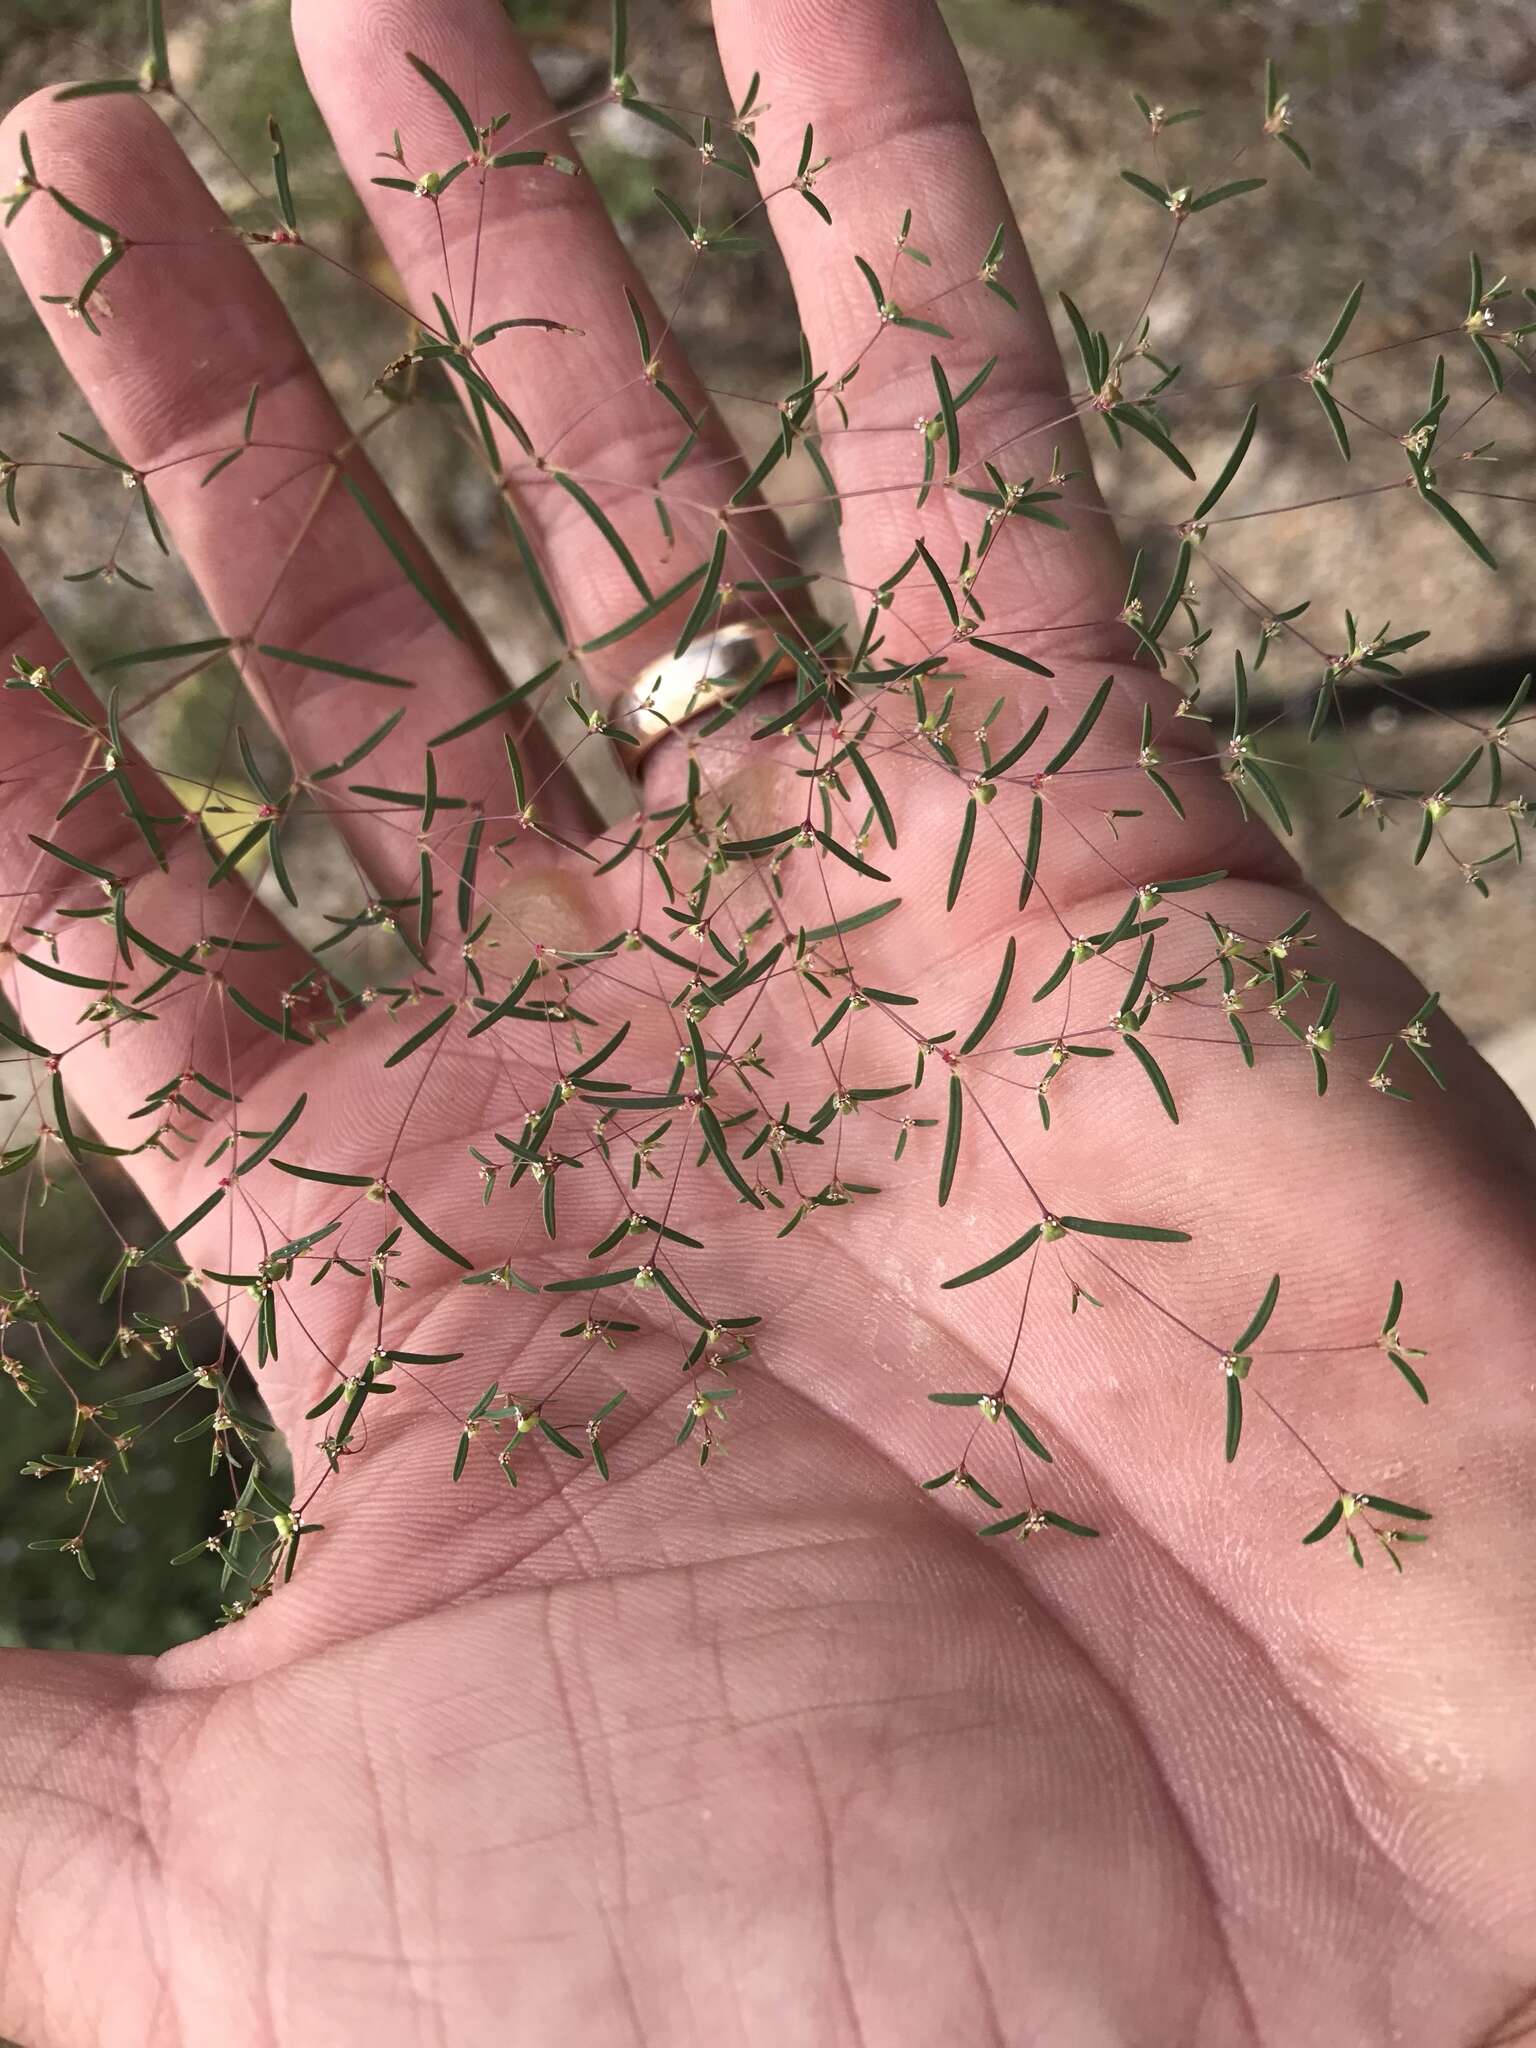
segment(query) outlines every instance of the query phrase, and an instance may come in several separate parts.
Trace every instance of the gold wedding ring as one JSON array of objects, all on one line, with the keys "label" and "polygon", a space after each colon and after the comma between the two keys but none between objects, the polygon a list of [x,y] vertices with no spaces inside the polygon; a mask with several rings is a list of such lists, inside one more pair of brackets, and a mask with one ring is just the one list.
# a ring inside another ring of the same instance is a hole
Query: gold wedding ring
[{"label": "gold wedding ring", "polygon": [[795,672],[795,663],[763,624],[745,621],[721,626],[699,636],[681,655],[669,655],[648,666],[625,688],[608,714],[608,722],[636,735],[637,746],[620,749],[633,764],[666,735],[735,700],[750,689],[753,695],[767,684]]}]

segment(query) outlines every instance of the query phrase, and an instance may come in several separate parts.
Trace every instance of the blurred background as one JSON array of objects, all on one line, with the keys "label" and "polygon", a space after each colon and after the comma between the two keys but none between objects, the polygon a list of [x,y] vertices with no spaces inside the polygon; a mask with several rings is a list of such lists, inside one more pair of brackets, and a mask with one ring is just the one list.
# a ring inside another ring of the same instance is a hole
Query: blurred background
[{"label": "blurred background", "polygon": [[[1169,420],[1203,475],[1223,458],[1249,402],[1243,383],[1310,361],[1354,281],[1368,281],[1350,351],[1457,327],[1465,309],[1468,250],[1520,287],[1536,276],[1536,8],[1522,0],[952,0],[945,8],[1050,304],[1065,289],[1111,335],[1132,319],[1155,269],[1163,232],[1151,207],[1118,181],[1121,164],[1147,168],[1146,131],[1130,97],[1209,112],[1169,141],[1251,138],[1260,117],[1264,58],[1276,59],[1318,176],[1267,150],[1268,193],[1210,216],[1211,232],[1188,237],[1154,305],[1153,346],[1195,382],[1235,387]],[[1475,521],[1504,565],[1493,577],[1403,492],[1248,522],[1222,531],[1221,561],[1274,608],[1311,598],[1307,626],[1323,648],[1342,649],[1346,606],[1366,631],[1433,629],[1406,661],[1404,689],[1439,713],[1428,717],[1365,682],[1351,693],[1351,740],[1381,782],[1430,786],[1472,743],[1447,718],[1488,723],[1536,656],[1528,572],[1534,380],[1517,375],[1469,441],[1497,440]],[[1410,867],[1410,833],[1337,820],[1340,786],[1294,775],[1288,783],[1307,872],[1329,899],[1403,955],[1524,1096],[1536,1103],[1531,867],[1494,870],[1483,902],[1446,861]],[[202,1631],[216,1604],[207,1578],[170,1570],[165,1560],[205,1534],[218,1510],[199,1445],[140,1457],[133,1522],[99,1547],[100,1587],[25,1542],[52,1529],[53,1503],[17,1472],[53,1432],[0,1387],[0,1640],[149,1651]],[[359,271],[388,276],[357,201],[336,168],[289,43],[286,0],[166,0],[174,75],[209,127],[260,182],[270,177],[263,118],[280,117],[305,228]],[[192,639],[209,630],[195,594],[171,562],[153,561],[154,595],[62,579],[101,561],[110,511],[75,481],[25,477],[22,530],[3,537],[66,641],[86,656],[112,642]],[[435,457],[445,426],[423,405],[374,442],[375,456],[514,675],[528,674],[546,646],[485,487]],[[0,103],[65,79],[133,72],[141,58],[141,0],[0,0]],[[796,321],[774,259],[767,253],[730,290],[693,294],[678,325],[706,384],[775,397],[796,382]],[[268,258],[267,263],[348,416],[361,423],[380,405],[369,386],[408,335],[325,265]],[[1296,383],[1273,386],[1242,480],[1243,506],[1300,504],[1401,473],[1401,451],[1362,444],[1354,473],[1344,472],[1312,394]],[[684,253],[650,192],[687,153],[657,130],[610,105],[583,121],[580,147],[638,261],[664,293]],[[88,1186],[61,1176],[34,1228],[81,1339],[105,1346],[112,1312],[90,1309],[117,1256],[112,1228],[144,1241],[126,1184],[106,1170]],[[41,455],[55,428],[95,431],[8,272],[0,265],[0,447]],[[644,89],[676,106],[724,109],[704,0],[631,0],[631,67]],[[605,90],[607,6],[576,0],[506,0],[558,105],[578,107]],[[1129,547],[1147,545],[1155,589],[1172,553],[1147,522],[1182,511],[1169,469],[1140,446],[1119,457],[1097,436],[1099,475]],[[146,743],[152,757],[206,778],[218,759],[236,679],[211,671],[193,696],[178,695]],[[1421,409],[1436,344],[1377,355],[1334,387],[1371,416],[1405,429]],[[1275,743],[1299,752],[1317,661],[1277,647],[1262,679],[1302,716]],[[1202,619],[1216,630],[1207,699],[1216,702],[1233,630],[1253,631],[1207,577]],[[1447,341],[1455,421],[1487,394],[1487,380],[1464,340]],[[179,121],[193,157],[237,219],[249,198],[227,162]],[[812,506],[786,515],[809,563],[832,561],[831,523]],[[787,498],[815,491],[811,472],[784,466],[773,481]]]}]

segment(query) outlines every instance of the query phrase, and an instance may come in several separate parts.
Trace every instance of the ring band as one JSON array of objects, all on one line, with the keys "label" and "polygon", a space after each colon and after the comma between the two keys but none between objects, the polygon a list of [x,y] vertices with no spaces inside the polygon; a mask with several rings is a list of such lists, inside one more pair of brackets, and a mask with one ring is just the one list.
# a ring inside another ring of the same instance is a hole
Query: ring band
[{"label": "ring band", "polygon": [[761,622],[741,621],[702,634],[680,655],[668,655],[645,669],[620,694],[607,718],[635,735],[636,745],[623,750],[634,762],[665,736],[702,716],[795,671],[795,663]]}]

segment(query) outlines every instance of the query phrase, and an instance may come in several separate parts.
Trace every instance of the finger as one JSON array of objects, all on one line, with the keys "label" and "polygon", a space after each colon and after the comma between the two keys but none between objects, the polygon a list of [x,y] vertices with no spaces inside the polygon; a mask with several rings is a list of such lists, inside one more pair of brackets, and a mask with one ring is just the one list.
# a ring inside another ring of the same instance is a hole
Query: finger
[{"label": "finger", "polygon": [[[122,458],[140,473],[218,622],[302,773],[339,760],[396,709],[401,721],[368,759],[368,782],[406,790],[421,788],[427,740],[483,708],[498,691],[491,664],[320,382],[279,300],[162,123],[139,101],[111,98],[61,106],[40,94],[13,112],[0,133],[0,152],[15,154],[25,129],[40,179],[117,232],[127,248],[94,304],[98,334],[62,306],[38,304],[40,316]],[[31,296],[76,293],[95,256],[93,237],[44,190],[23,209],[5,240]],[[404,895],[419,878],[420,845],[408,815],[349,796],[340,780],[318,791],[382,895]],[[443,774],[471,804],[488,795],[498,750],[481,746],[444,755]],[[410,680],[412,691],[379,687],[255,651],[266,645]],[[241,445],[251,389],[259,392],[251,447],[205,486],[213,462]],[[413,562],[414,582],[401,568],[355,491]]]},{"label": "finger", "polygon": [[[1047,478],[1054,444],[1066,469],[1087,472],[1087,457],[1070,413],[1058,350],[958,58],[937,9],[926,0],[724,0],[714,9],[721,57],[733,96],[761,74],[760,181],[818,369],[835,382],[856,365],[858,375],[840,393],[850,419],[847,432],[823,405],[824,448],[847,506],[842,541],[849,577],[870,587],[899,568],[920,533],[948,577],[958,577],[962,543],[979,543],[985,507],[957,495],[960,487],[990,488],[981,461],[992,456],[1008,482]],[[1115,623],[1128,573],[1087,474],[1065,488],[1073,506],[1069,532],[1011,517],[976,586],[990,629],[1054,668],[1067,660],[1125,659],[1130,645]],[[994,357],[988,381],[959,415],[960,464],[950,484],[941,447],[937,486],[918,510],[923,441],[912,424],[940,412],[932,357],[938,357],[954,395]],[[891,652],[907,656],[949,640],[949,616],[930,579],[909,576],[899,590]],[[814,130],[812,161],[829,160],[813,187],[833,218],[826,224],[793,187],[807,124]],[[873,268],[891,306],[946,329],[949,339],[882,321],[856,257]],[[1016,312],[978,276],[1000,223],[1005,231],[997,279],[1018,303]],[[906,208],[912,208],[910,244],[930,259],[927,265],[894,247]]]},{"label": "finger", "polygon": [[[128,1121],[149,1094],[179,1073],[203,1070],[237,1091],[284,1048],[280,1028],[267,1029],[231,996],[232,990],[264,1016],[282,1011],[278,991],[300,982],[312,963],[237,880],[210,892],[208,851],[196,823],[136,755],[116,763],[101,706],[76,674],[6,558],[0,553],[0,667],[41,679],[6,686],[0,780],[0,980],[34,1054],[47,1057],[33,1072],[44,1093],[36,1107],[51,1129],[60,1125],[46,1076],[51,1069],[63,1078],[70,1099],[107,1141],[138,1146],[153,1133],[153,1120]],[[152,1197],[175,1169],[169,1153],[150,1149],[127,1161]],[[7,1092],[27,1100],[16,1079],[23,1054],[6,1045]],[[302,1010],[291,1026],[290,1043],[303,1041]],[[163,991],[146,1004],[140,994],[164,978]],[[163,955],[184,964],[168,975]]]},{"label": "finger", "polygon": [[[1013,885],[1065,919],[1074,901],[1122,890],[1127,863],[1166,875],[1217,866],[1274,873],[1274,846],[1260,828],[1235,833],[1232,803],[1205,761],[1200,729],[1176,719],[1176,693],[1134,658],[1137,649],[1121,618],[1129,572],[1093,484],[1049,322],[949,34],[931,0],[720,0],[715,23],[729,90],[739,96],[760,73],[759,176],[814,356],[849,415],[821,406],[822,446],[844,498],[843,551],[850,580],[869,589],[910,563],[919,537],[949,587],[946,601],[928,564],[909,569],[880,616],[885,654],[904,660],[938,654],[958,674],[952,725],[960,734],[1002,695],[1009,708],[992,732],[994,752],[1028,727],[1043,696],[1050,720],[1043,747],[999,785],[999,800],[980,820],[966,884],[972,903],[987,906]],[[872,697],[868,751],[885,756],[892,795],[905,798],[902,849],[942,931],[948,861],[923,881],[911,845],[958,847],[979,814],[959,782],[913,754],[907,704],[884,691]],[[963,491],[994,488],[983,462],[992,460],[1008,484],[1043,483],[1059,467],[1078,474],[1045,509],[1067,528],[992,512]],[[957,407],[957,461],[950,476],[948,422],[936,445],[912,426],[944,415],[933,360],[937,357],[953,399],[994,360],[975,397]],[[1159,800],[1147,806],[1140,762],[1143,706],[1151,708],[1153,752],[1177,787],[1183,823]],[[1064,781],[1037,771],[1097,703],[1107,668],[1116,677]],[[943,328],[944,338],[881,318],[857,257],[875,269],[886,306]],[[815,195],[832,214],[830,227],[794,188],[809,126]],[[1112,804],[1147,812],[1124,849],[1115,843]],[[1038,683],[985,651],[989,641],[1050,670]],[[966,546],[979,611],[956,630]],[[894,248],[907,209],[922,262]],[[1014,305],[980,274],[1001,228],[996,279]],[[935,450],[933,486],[920,504],[925,444]],[[1028,854],[1041,805],[1048,823],[1043,855]]]},{"label": "finger", "polygon": [[[467,139],[441,97],[408,62],[407,51],[423,60],[458,94],[475,124],[508,116],[491,145],[496,151],[545,150],[575,161],[574,147],[497,0],[464,0],[447,10],[431,0],[294,0],[294,28],[305,71],[344,163],[368,207],[414,305],[431,319],[435,293],[465,333],[508,320],[556,320],[576,333],[512,327],[475,348],[474,363],[520,419],[535,453],[531,463],[504,429],[500,437],[520,517],[546,572],[571,643],[578,647],[607,633],[709,557],[720,529],[719,514],[744,479],[740,456],[622,245],[590,179],[536,166],[467,172],[434,201],[372,182],[378,173],[400,172],[377,154],[398,128],[409,172],[443,171],[466,156]],[[697,593],[697,584],[649,626],[582,657],[594,696],[603,702],[675,641]],[[750,511],[731,515],[724,579],[783,576],[793,568],[778,522]],[[718,170],[705,176],[706,210],[717,216],[740,206],[750,187]],[[626,563],[556,473],[561,471],[595,501],[622,541]],[[657,369],[649,377],[625,293],[638,304]],[[690,431],[663,386],[700,425],[686,460],[663,477]],[[742,609],[779,610],[771,601],[749,599]],[[655,510],[658,496],[667,510],[670,539]]]}]

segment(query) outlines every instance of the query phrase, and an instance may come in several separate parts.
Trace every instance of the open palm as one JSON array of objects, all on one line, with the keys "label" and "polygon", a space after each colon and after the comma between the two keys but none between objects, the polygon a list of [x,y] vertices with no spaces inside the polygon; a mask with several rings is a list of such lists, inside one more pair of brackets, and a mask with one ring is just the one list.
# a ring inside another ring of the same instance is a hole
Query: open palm
[{"label": "open palm", "polygon": [[[12,974],[26,1032],[62,1048],[74,1100],[107,1142],[138,1142],[126,1115],[177,1066],[232,1075],[248,1133],[307,1103],[274,1158],[367,1182],[340,1188],[261,1163],[179,1247],[200,1268],[243,1273],[311,1230],[364,1266],[392,1222],[423,1219],[462,1264],[402,1229],[381,1291],[301,1290],[261,1382],[306,1490],[337,1466],[295,1578],[236,1628],[152,1662],[7,1654],[0,1856],[9,1907],[0,2024],[31,2048],[181,2043],[1005,2044],[1512,2043],[1536,2033],[1536,1761],[1529,1665],[1534,1600],[1517,1545],[1532,1474],[1530,1132],[1500,1085],[1446,1030],[1447,1107],[1382,1103],[1347,1044],[1328,1100],[1278,1026],[1246,1075],[1212,1001],[1149,1038],[1181,1104],[1175,1130],[1134,1061],[1068,1062],[1039,1117],[1041,1065],[1011,1050],[1117,1013],[1135,945],[1031,1003],[1073,937],[1112,930],[1136,887],[1225,869],[1196,900],[1231,930],[1263,939],[1312,908],[1316,958],[1374,1053],[1423,1000],[1406,971],[1313,903],[1206,764],[1163,738],[1185,809],[1108,831],[1102,793],[1005,776],[981,815],[956,908],[945,908],[968,789],[912,741],[906,697],[884,700],[867,742],[895,828],[862,846],[885,885],[799,846],[770,890],[764,862],[730,864],[711,915],[728,954],[756,918],[786,949],[749,993],[702,1016],[718,1118],[790,1116],[782,1145],[731,1151],[745,1198],[703,1150],[695,1101],[630,1182],[636,1139],[663,1119],[576,1098],[551,1137],[557,1234],[512,1151],[574,1057],[554,1028],[478,1033],[471,965],[498,999],[541,947],[550,968],[525,1001],[568,1002],[628,1036],[596,1074],[667,1097],[686,1032],[676,963],[611,939],[641,929],[719,975],[704,936],[668,920],[650,862],[595,869],[574,850],[583,802],[523,731],[537,830],[498,832],[475,887],[492,920],[473,964],[443,898],[412,1007],[331,1025],[301,1002],[285,1044],[223,992],[270,1014],[307,962],[257,904],[210,893],[196,832],[132,887],[133,922],[175,950],[232,928],[273,950],[229,956],[152,1030],[83,1034],[67,988]],[[383,716],[355,682],[253,654],[257,641],[422,681],[368,770],[381,788],[418,787],[424,746],[496,694],[486,658],[400,578],[357,499],[294,456],[346,437],[282,312],[157,119],[129,100],[15,112],[43,178],[163,257],[120,268],[102,337],[43,309],[115,447],[142,474],[297,765],[382,902],[414,897],[422,850],[456,863],[469,816],[509,813],[498,727],[436,750],[456,811],[427,830],[312,781]],[[421,165],[463,148],[412,50],[521,147],[567,148],[494,0],[299,0],[295,27],[312,86],[415,306],[448,284],[460,321],[551,317],[580,332],[502,334],[479,357],[550,463],[591,480],[654,590],[673,574],[646,500],[678,422],[634,364],[626,258],[584,183],[501,178],[481,215],[369,185],[392,127]],[[944,490],[914,523],[909,422],[934,404],[927,338],[873,327],[853,254],[885,249],[909,198],[931,243],[979,258],[1006,207],[938,17],[908,0],[721,0],[717,32],[735,98],[762,73],[761,179],[818,367],[860,366],[854,433],[830,434],[850,583],[867,592],[924,539],[951,569],[979,513]],[[1015,521],[987,573],[988,631],[1051,630],[1048,682],[970,653],[951,716],[957,754],[1004,691],[994,754],[1045,704],[1058,743],[1118,662],[1120,683],[1076,765],[1134,762],[1145,701],[1161,734],[1176,700],[1126,656],[1123,562],[1091,510],[1067,532]],[[964,416],[975,447],[1004,447],[1066,410],[1056,353],[1010,226],[1003,267],[1021,310],[976,290],[944,301],[951,379],[1000,358]],[[0,880],[32,928],[89,893],[35,847],[81,774],[80,733],[24,693],[7,698]],[[537,476],[518,499],[573,642],[595,639],[637,608],[632,581],[571,496]],[[699,750],[708,813],[744,839],[780,829],[814,751],[731,729]],[[1404,1577],[1295,1540],[1345,1488],[1434,1501],[1436,1538]],[[1236,1468],[1222,1464],[1223,1350],[1250,1319],[1276,1264],[1286,1276]],[[675,487],[678,563],[697,559],[744,470],[708,424]],[[1058,1236],[962,1290],[942,1287],[1047,1216],[1131,1220],[1191,1235],[1187,1245]],[[1434,1428],[1370,1342],[1396,1276],[1409,1281],[1411,1337],[1439,1361]],[[80,229],[32,205],[7,240],[35,296],[78,284]],[[446,1361],[398,1368],[337,1452],[308,1413],[382,1347]],[[885,655],[956,649],[939,590],[917,576],[890,607]],[[590,704],[673,644],[690,599],[585,664]],[[214,1185],[200,1158],[129,1161],[169,1227]],[[590,1270],[659,1269],[666,1284],[544,1294],[631,1213],[645,1219]],[[237,519],[198,479],[239,433],[251,384],[263,391]],[[1158,938],[1159,982],[1212,970],[1211,926],[1180,907]],[[121,813],[80,811],[78,845],[113,874],[144,864]],[[0,655],[59,656],[18,584],[0,580]],[[647,807],[684,800],[688,750],[679,736],[648,757]],[[1103,1533],[1089,1543],[1048,1524],[980,1544],[976,1523],[1038,1507]],[[111,930],[74,922],[59,955],[76,973],[112,972]],[[1053,1463],[981,1408],[927,1403],[939,1392],[1003,1393]],[[759,511],[735,522],[744,561],[783,574],[778,532]],[[952,1187],[934,1203],[950,1076],[966,1104]],[[602,1434],[611,1480],[518,1415],[589,1449],[585,1420],[622,1385]],[[789,187],[811,122],[831,227]],[[1019,858],[1042,790],[1054,817],[1022,915]],[[793,939],[892,898],[893,914],[796,957]],[[1018,963],[990,1031],[961,1056],[1013,941]],[[465,1417],[493,1379],[498,1400],[448,1485]],[[383,1060],[446,1003],[462,1013],[398,1066]],[[667,383],[703,401],[649,307]],[[355,446],[343,467],[377,514],[385,492]],[[229,1289],[212,1295],[244,1344],[257,1311]],[[468,1148],[503,1167],[484,1203]]]}]

